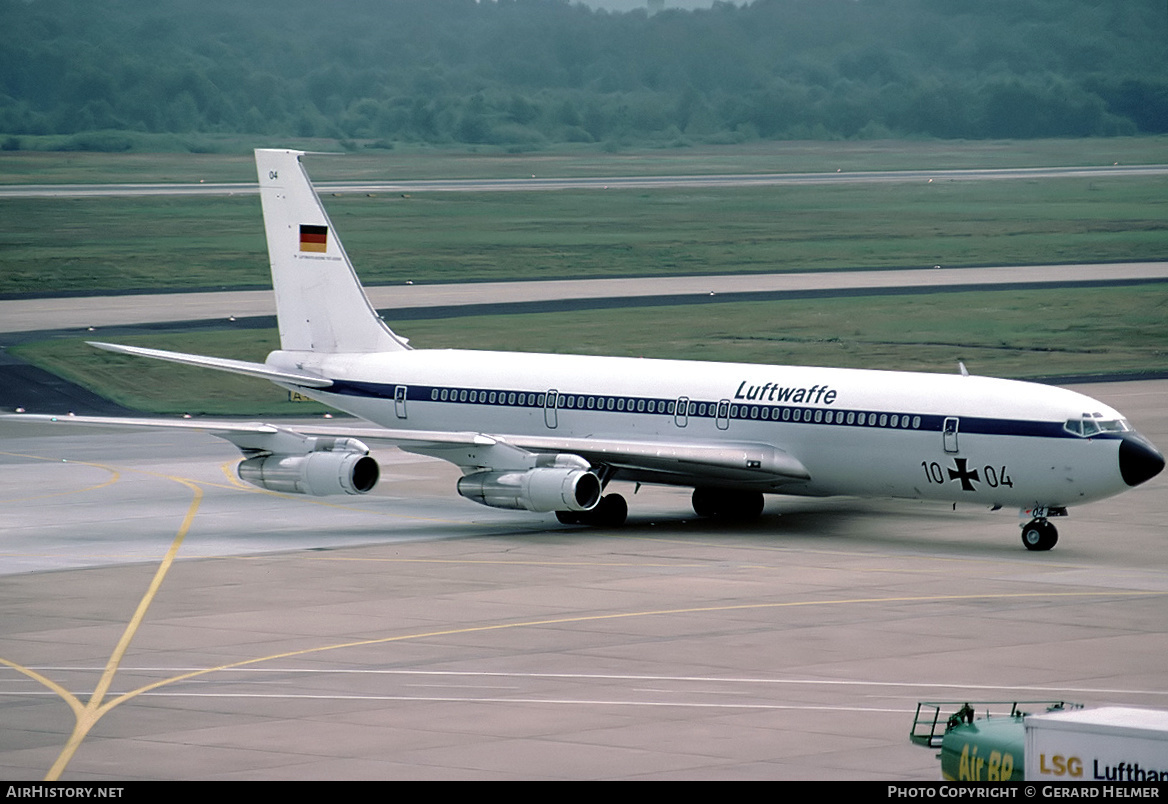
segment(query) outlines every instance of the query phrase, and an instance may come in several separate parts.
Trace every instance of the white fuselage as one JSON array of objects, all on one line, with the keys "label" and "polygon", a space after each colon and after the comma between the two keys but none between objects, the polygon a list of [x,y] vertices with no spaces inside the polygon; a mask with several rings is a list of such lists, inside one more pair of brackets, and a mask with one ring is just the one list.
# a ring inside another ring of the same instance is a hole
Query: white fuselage
[{"label": "white fuselage", "polygon": [[[1068,506],[1105,498],[1128,488],[1119,470],[1119,435],[1077,436],[1063,425],[1084,416],[1119,421],[1120,413],[1084,395],[1056,387],[972,376],[647,359],[444,350],[414,350],[358,356],[279,351],[269,356],[268,365],[316,371],[338,383],[331,389],[298,389],[331,406],[391,429],[488,433],[492,435],[701,443],[752,443],[778,446],[805,466],[811,479],[756,485],[756,489],[806,495],[848,495],[957,501],[997,506]],[[627,479],[701,485],[701,475],[662,478],[651,473],[617,472]]]}]

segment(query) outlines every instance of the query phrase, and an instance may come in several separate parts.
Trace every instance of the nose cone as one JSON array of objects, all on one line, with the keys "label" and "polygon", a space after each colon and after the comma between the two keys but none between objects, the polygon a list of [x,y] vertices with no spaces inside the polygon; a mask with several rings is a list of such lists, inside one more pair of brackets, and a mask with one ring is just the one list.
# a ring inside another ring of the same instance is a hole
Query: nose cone
[{"label": "nose cone", "polygon": [[1128,434],[1123,437],[1119,451],[1119,465],[1122,478],[1130,486],[1136,486],[1150,479],[1162,471],[1165,465],[1165,458],[1156,448],[1142,437],[1135,434]]}]

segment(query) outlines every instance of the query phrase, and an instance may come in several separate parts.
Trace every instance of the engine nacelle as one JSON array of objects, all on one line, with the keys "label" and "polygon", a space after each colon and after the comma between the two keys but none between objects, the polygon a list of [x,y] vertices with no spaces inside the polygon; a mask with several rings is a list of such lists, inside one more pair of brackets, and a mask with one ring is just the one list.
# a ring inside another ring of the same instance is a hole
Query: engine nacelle
[{"label": "engine nacelle", "polygon": [[528,470],[476,472],[462,477],[458,482],[457,488],[460,495],[481,504],[497,508],[527,510],[535,512],[566,511],[587,511],[594,507],[600,499],[602,487],[599,477],[589,470],[571,467],[541,467]]},{"label": "engine nacelle", "polygon": [[243,460],[237,467],[239,477],[250,484],[272,491],[320,496],[344,494],[363,494],[371,490],[378,482],[380,471],[377,461],[365,452],[343,450],[339,451],[315,451],[304,454],[271,454]]}]

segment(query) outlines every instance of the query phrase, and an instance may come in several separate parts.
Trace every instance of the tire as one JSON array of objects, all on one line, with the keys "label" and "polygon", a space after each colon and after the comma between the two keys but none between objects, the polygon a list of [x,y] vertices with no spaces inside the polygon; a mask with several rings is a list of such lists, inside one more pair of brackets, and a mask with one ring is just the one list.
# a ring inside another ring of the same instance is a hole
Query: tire
[{"label": "tire", "polygon": [[740,492],[734,496],[734,510],[727,518],[737,522],[752,522],[760,517],[765,507],[765,498],[761,492]]},{"label": "tire", "polygon": [[1058,538],[1057,529],[1049,522],[1045,520],[1033,520],[1022,528],[1022,542],[1029,551],[1047,551],[1051,549],[1057,544]]},{"label": "tire", "polygon": [[695,488],[691,500],[692,506],[697,516],[704,518],[714,517],[718,515],[718,510],[719,494],[716,490],[705,488]]},{"label": "tire", "polygon": [[762,514],[766,500],[761,492],[728,490],[704,488],[696,488],[692,497],[692,504],[695,512],[699,517],[716,518],[724,521],[737,523],[753,521]]},{"label": "tire", "polygon": [[619,494],[611,494],[602,497],[596,507],[589,512],[590,518],[595,517],[590,523],[601,527],[609,527],[613,528],[622,526],[626,521],[628,513],[628,506],[624,497]]}]

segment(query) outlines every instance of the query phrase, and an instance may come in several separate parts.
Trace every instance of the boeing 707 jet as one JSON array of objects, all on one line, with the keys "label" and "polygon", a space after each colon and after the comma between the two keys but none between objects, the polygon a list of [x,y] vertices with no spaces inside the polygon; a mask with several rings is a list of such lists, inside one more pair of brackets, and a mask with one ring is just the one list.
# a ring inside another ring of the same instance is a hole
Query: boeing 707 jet
[{"label": "boeing 707 jet", "polygon": [[489,507],[554,513],[563,523],[614,526],[624,523],[629,508],[622,495],[604,492],[612,480],[691,487],[693,509],[701,516],[743,521],[761,514],[766,494],[900,498],[1019,508],[1023,515],[1022,541],[1029,550],[1049,550],[1059,538],[1051,519],[1065,515],[1068,507],[1110,497],[1145,482],[1163,470],[1165,459],[1119,412],[1087,396],[1057,387],[976,376],[608,357],[413,348],[382,321],[371,305],[302,164],[303,151],[256,150],[256,161],[282,347],[258,363],[104,343],[92,344],[106,350],[259,377],[362,419],[368,426],[292,427],[276,424],[95,417],[4,417],[108,425],[184,427],[205,431],[233,442],[243,454],[238,477],[265,490],[313,495],[367,493],[381,473],[365,442],[385,442],[459,466],[458,494]]}]

